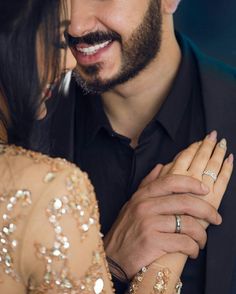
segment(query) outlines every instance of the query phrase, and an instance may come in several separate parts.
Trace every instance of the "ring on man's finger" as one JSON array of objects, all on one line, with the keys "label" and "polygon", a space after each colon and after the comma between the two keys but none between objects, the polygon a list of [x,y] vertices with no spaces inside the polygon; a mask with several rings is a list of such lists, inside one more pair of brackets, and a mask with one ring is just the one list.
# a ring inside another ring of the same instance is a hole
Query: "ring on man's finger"
[{"label": "ring on man's finger", "polygon": [[205,175],[210,176],[215,182],[217,180],[217,176],[216,173],[210,170],[204,170],[202,175]]},{"label": "ring on man's finger", "polygon": [[181,220],[181,216],[179,215],[175,215],[176,223],[175,233],[181,233],[182,225]]}]

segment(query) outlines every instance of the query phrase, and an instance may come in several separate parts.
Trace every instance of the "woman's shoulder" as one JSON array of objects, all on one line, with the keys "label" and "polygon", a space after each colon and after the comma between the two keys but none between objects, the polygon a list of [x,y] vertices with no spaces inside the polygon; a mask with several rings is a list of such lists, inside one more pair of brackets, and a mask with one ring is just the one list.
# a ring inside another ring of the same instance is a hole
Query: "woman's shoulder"
[{"label": "woman's shoulder", "polygon": [[12,145],[6,146],[1,145],[0,150],[0,173],[1,179],[0,186],[0,190],[17,190],[15,191],[25,189],[31,192],[33,205],[44,195],[48,193],[49,190],[51,195],[68,194],[75,194],[80,198],[87,198],[87,201],[91,202],[95,202],[94,189],[86,173],[81,171],[76,165],[60,158],[52,158],[43,154]]},{"label": "woman's shoulder", "polygon": [[[80,179],[87,181],[88,177],[86,173],[81,171],[75,164],[71,163],[64,159],[60,158],[53,158],[38,152],[33,151],[25,149],[21,147],[13,145],[0,145],[0,162],[1,170],[5,171],[10,170],[11,174],[17,176],[14,178],[24,177],[31,181],[36,180],[35,175],[37,178],[39,184],[40,180],[43,184],[54,182],[52,181],[61,175],[65,174],[72,173],[76,174],[77,179],[82,178]],[[28,177],[29,173],[32,176]]]},{"label": "woman's shoulder", "polygon": [[0,154],[2,159],[10,161],[8,160],[18,161],[26,164],[29,163],[33,165],[31,167],[39,165],[49,166],[53,166],[53,170],[59,171],[63,170],[66,168],[77,168],[75,164],[71,163],[64,159],[60,158],[53,158],[43,154],[39,152],[31,151],[33,150],[28,150],[19,146],[12,145],[8,145],[0,144]]},{"label": "woman's shoulder", "polygon": [[[7,269],[11,277],[15,280],[19,278],[26,285],[31,274],[37,278],[29,287],[36,290],[42,282],[42,277],[45,277],[43,286],[57,283],[50,275],[51,267],[46,273],[44,263],[37,263],[38,258],[42,260],[52,260],[53,269],[59,258],[62,262],[72,255],[72,259],[70,267],[72,272],[78,272],[77,264],[84,264],[84,269],[91,273],[95,270],[90,266],[92,253],[102,250],[98,239],[100,226],[98,208],[93,188],[86,174],[74,165],[61,158],[54,159],[44,155],[14,146],[2,146],[0,152],[0,205],[0,215],[6,218],[2,227],[0,221],[0,236],[6,229],[8,234],[4,239],[7,245],[14,236],[15,244],[22,244],[16,248],[9,245],[7,249],[8,258],[15,261]],[[82,253],[78,255],[77,249],[80,248]],[[63,268],[68,268],[68,264],[63,264]],[[24,266],[20,266],[20,258]],[[81,271],[81,277],[86,274]],[[97,271],[94,279],[97,280]],[[32,268],[32,264],[37,265]],[[76,262],[72,263],[75,258]]]}]

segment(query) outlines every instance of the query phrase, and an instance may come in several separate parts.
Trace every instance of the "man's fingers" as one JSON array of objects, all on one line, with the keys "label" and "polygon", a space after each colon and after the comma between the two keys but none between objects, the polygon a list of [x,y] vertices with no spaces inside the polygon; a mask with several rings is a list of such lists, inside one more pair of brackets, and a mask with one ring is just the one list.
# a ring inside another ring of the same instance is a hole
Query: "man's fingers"
[{"label": "man's fingers", "polygon": [[186,235],[180,234],[174,234],[162,233],[164,234],[159,234],[156,238],[160,248],[163,248],[166,253],[176,253],[178,252],[186,255],[194,259],[198,257],[199,251],[199,247],[197,243],[193,239]]},{"label": "man's fingers", "polygon": [[190,237],[196,242],[197,242],[201,250],[202,249],[206,246],[205,245],[207,240],[207,236],[205,228],[200,224],[198,220],[190,216],[185,215],[181,215],[183,216],[180,216],[181,220],[181,233]]},{"label": "man's fingers", "polygon": [[209,203],[201,198],[185,194],[181,194],[177,195],[173,195],[163,196],[156,198],[150,198],[143,201],[137,201],[136,205],[133,206],[132,210],[132,214],[137,216],[138,219],[144,217],[147,212],[151,215],[188,215],[194,217],[198,219],[202,219],[212,224],[217,225],[221,224],[221,217],[215,208]]},{"label": "man's fingers", "polygon": [[162,177],[168,174],[172,167],[174,163],[175,162],[171,162],[163,166],[162,170],[161,171],[159,176]]},{"label": "man's fingers", "polygon": [[[176,227],[176,219],[175,215],[160,215],[156,216],[156,215],[149,218],[146,218],[142,223],[142,229],[149,234],[154,235],[156,231],[157,232],[168,233],[175,233]],[[197,242],[200,248],[203,249],[206,243],[207,237],[207,235],[205,229],[199,222],[199,221],[194,218],[190,216],[184,215],[180,215],[181,221],[181,234],[187,235],[192,238],[195,242]]]},{"label": "man's fingers", "polygon": [[138,189],[137,197],[151,197],[162,196],[171,194],[176,193],[190,193],[200,195],[205,195],[210,192],[209,188],[200,181],[196,179],[189,176],[179,175],[166,175],[166,176],[159,178],[156,180],[145,186],[139,190]]}]

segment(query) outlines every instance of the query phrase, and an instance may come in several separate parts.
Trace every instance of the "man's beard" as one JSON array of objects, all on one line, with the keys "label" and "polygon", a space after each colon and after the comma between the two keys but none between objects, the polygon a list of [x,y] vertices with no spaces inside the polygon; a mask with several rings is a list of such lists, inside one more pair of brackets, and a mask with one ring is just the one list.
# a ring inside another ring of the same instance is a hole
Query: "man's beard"
[{"label": "man's beard", "polygon": [[[160,49],[161,43],[162,26],[161,7],[161,0],[151,0],[149,7],[140,26],[135,30],[130,38],[127,42],[123,43],[120,35],[115,32],[110,32],[106,33],[102,32],[93,33],[89,34],[87,42],[89,44],[95,44],[95,43],[108,41],[112,39],[112,41],[117,41],[121,44],[122,52],[121,68],[116,76],[102,81],[99,77],[99,73],[103,65],[98,63],[90,66],[79,66],[74,70],[73,75],[78,83],[86,93],[101,93],[109,90],[120,84],[122,84],[130,80],[139,74],[142,70],[146,68],[157,55]],[[84,79],[80,73],[81,69],[90,79]],[[86,41],[86,36],[81,38]]]}]

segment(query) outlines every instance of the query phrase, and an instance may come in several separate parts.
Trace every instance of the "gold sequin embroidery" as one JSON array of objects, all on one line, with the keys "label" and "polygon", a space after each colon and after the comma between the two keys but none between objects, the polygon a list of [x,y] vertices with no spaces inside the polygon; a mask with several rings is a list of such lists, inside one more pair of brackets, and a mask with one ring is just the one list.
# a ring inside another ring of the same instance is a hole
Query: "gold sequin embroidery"
[{"label": "gold sequin embroidery", "polygon": [[[43,285],[36,289],[32,287],[37,293],[44,293],[45,290],[57,288],[58,293],[97,293],[95,294],[104,293],[104,283],[101,270],[102,266],[101,265],[103,248],[99,245],[99,250],[93,253],[93,257],[92,264],[89,268],[84,277],[80,279],[77,277],[73,277],[70,273],[68,263],[68,253],[70,246],[70,242],[63,232],[63,229],[60,222],[63,217],[68,214],[72,216],[76,220],[77,226],[81,232],[81,242],[85,239],[89,230],[92,225],[98,225],[98,208],[93,198],[90,197],[86,192],[80,189],[85,185],[81,185],[81,175],[75,170],[66,180],[66,185],[68,194],[61,197],[57,197],[52,200],[47,209],[47,213],[49,221],[55,233],[55,238],[53,246],[50,249],[45,247],[40,244],[36,244],[37,253],[39,257],[44,259],[46,263],[46,266]],[[54,269],[54,264],[61,263],[61,269],[59,272]]]},{"label": "gold sequin embroidery", "polygon": [[14,234],[17,229],[17,225],[18,221],[22,218],[22,215],[12,215],[13,212],[16,205],[21,205],[22,209],[23,208],[27,207],[32,204],[31,195],[30,191],[26,190],[19,190],[13,193],[3,193],[0,197],[0,206],[5,204],[6,212],[2,216],[2,221],[3,225],[0,229],[0,266],[6,274],[10,276],[17,281],[21,280],[20,279],[14,268],[14,260],[13,256],[16,249],[18,245],[18,240],[14,239]]},{"label": "gold sequin embroidery", "polygon": [[[72,276],[68,267],[67,258],[70,247],[70,241],[64,233],[61,223],[61,220],[64,215],[69,214],[76,220],[77,226],[81,233],[81,242],[85,239],[89,231],[90,227],[95,225],[100,229],[98,218],[98,209],[94,195],[92,186],[86,178],[86,174],[76,168],[67,178],[65,183],[67,191],[66,195],[55,197],[50,203],[46,211],[49,222],[54,230],[55,238],[51,248],[47,248],[41,244],[35,244],[36,252],[37,256],[45,261],[45,271],[43,284],[38,287],[33,287],[33,283],[28,288],[34,293],[45,293],[48,289],[56,288],[59,293],[65,293],[75,294],[79,293],[88,294],[93,293],[97,294],[104,293],[104,281],[101,270],[105,260],[105,255],[102,242],[101,240],[96,251],[93,252],[92,262],[84,276],[80,278]],[[16,204],[20,199],[22,207],[28,206],[32,203],[31,196],[31,192],[27,190],[19,190],[9,196],[1,195],[1,202],[5,202],[7,212],[3,216],[4,224],[1,231],[1,245],[0,266],[4,267],[5,272],[17,281],[20,279],[14,269],[14,260],[12,255],[20,240],[15,240],[12,234],[16,230],[18,218],[11,218],[11,212]],[[35,164],[40,163],[44,163],[49,167],[47,172],[42,179],[43,183],[48,184],[52,182],[57,177],[57,173],[69,166],[76,167],[62,158],[53,159],[49,157],[32,151],[28,151],[20,147],[12,146],[0,145],[0,154],[7,157],[22,155],[33,160]],[[61,262],[61,271],[54,271],[54,261]],[[84,181],[87,181],[85,190]],[[83,185],[80,184],[83,180]]]},{"label": "gold sequin embroidery", "polygon": [[[171,271],[167,268],[161,268],[156,274],[155,283],[152,290],[154,290],[150,293],[155,294],[165,294],[168,289],[168,284],[170,279]],[[130,294],[135,294],[137,293],[147,271],[148,271],[148,267],[143,267],[135,276],[130,284],[129,291]],[[174,292],[172,293],[180,294],[181,292],[182,286],[182,282],[179,280],[175,286]]]}]

